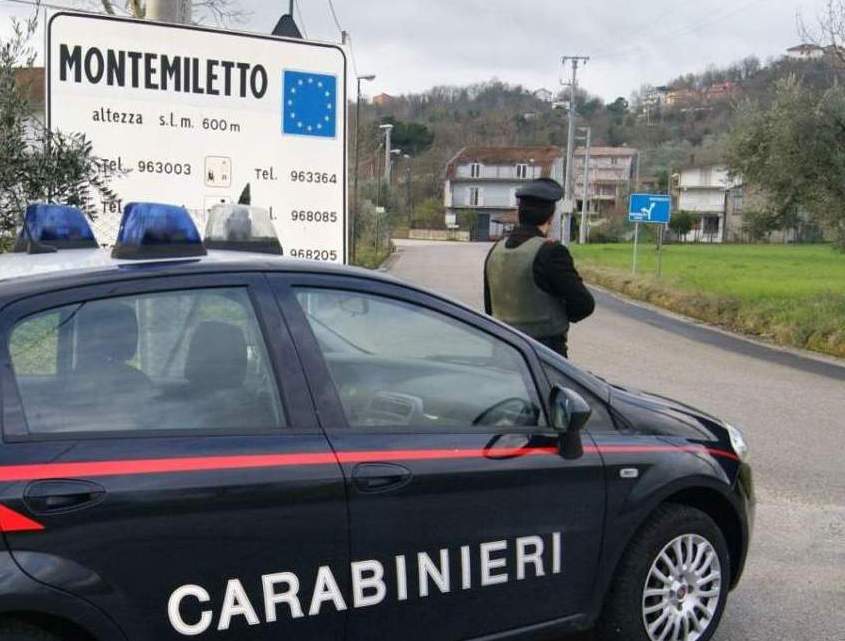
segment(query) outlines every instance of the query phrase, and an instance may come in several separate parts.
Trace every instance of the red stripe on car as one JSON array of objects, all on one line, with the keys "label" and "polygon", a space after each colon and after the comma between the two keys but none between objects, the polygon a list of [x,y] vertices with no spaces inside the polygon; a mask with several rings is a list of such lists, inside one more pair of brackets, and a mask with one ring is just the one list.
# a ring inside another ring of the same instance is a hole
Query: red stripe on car
[{"label": "red stripe on car", "polygon": [[0,532],[12,532],[35,531],[44,530],[44,525],[3,505],[0,505]]},{"label": "red stripe on car", "polygon": [[[26,481],[49,478],[120,476],[208,471],[333,464],[337,462],[349,464],[386,461],[442,460],[493,457],[497,459],[539,455],[557,455],[557,447],[532,447],[526,448],[396,450],[358,451],[342,451],[334,453],[259,454],[148,459],[49,463],[0,466],[0,482]],[[693,445],[687,446],[603,445],[584,447],[585,453],[600,454],[670,452],[708,453],[714,456],[738,461],[735,454],[722,450]]]}]

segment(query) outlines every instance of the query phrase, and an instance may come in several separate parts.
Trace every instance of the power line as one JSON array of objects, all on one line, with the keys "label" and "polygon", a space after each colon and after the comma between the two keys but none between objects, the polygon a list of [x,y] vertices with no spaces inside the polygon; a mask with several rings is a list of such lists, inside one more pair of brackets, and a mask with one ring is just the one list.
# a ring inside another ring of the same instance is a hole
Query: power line
[{"label": "power line", "polygon": [[340,34],[342,42],[347,45],[349,52],[354,73],[356,77],[359,75],[357,63],[351,39],[347,31],[343,29],[334,6],[333,0],[327,0],[328,8],[334,23]]},{"label": "power line", "polygon": [[[749,0],[738,6],[723,6],[722,10],[711,16],[687,24],[671,34],[672,39],[678,39],[692,34],[702,28],[718,23],[748,9],[763,0]],[[633,44],[617,49],[605,50],[595,54],[594,59],[605,60],[630,55],[642,50],[644,46],[643,39],[650,38],[650,34],[645,34],[638,39],[634,39]]]},{"label": "power line", "polygon": [[294,0],[294,10],[299,16],[299,22],[303,36],[307,39],[308,38],[307,31],[302,11],[300,4],[297,0]]},{"label": "power line", "polygon": [[336,26],[342,37],[344,32],[341,26],[332,0],[328,0],[328,5],[331,15]]}]

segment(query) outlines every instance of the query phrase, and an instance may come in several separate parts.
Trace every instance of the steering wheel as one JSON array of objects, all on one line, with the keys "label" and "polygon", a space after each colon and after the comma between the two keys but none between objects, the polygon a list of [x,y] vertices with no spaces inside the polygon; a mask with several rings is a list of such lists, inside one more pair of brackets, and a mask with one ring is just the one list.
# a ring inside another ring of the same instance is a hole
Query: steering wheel
[{"label": "steering wheel", "polygon": [[513,397],[496,403],[482,412],[473,420],[472,425],[491,425],[518,426],[535,424],[537,417],[537,411],[533,404],[521,398]]}]

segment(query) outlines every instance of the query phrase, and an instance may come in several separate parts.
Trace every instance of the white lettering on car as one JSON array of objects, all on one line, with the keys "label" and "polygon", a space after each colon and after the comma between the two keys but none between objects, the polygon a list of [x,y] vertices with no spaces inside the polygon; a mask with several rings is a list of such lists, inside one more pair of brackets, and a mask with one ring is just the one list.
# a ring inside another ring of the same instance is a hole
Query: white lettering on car
[{"label": "white lettering on car", "polygon": [[471,579],[470,556],[470,547],[466,545],[461,547],[461,561],[462,589],[466,590],[471,588]]},{"label": "white lettering on car", "polygon": [[396,570],[397,592],[397,600],[404,601],[408,599],[407,584],[407,576],[406,561],[404,555],[397,555],[395,558]]},{"label": "white lettering on car", "polygon": [[231,579],[228,581],[217,629],[221,631],[228,629],[232,618],[236,616],[244,616],[249,625],[258,625],[260,621],[239,579]]},{"label": "white lettering on car", "polygon": [[[300,585],[298,577],[293,572],[280,572],[262,576],[262,583],[264,599],[265,617],[268,623],[276,622],[277,618],[276,604],[285,603],[289,606],[292,618],[300,618],[304,616],[298,594]],[[276,592],[276,586],[283,583],[287,585],[287,590]]]},{"label": "white lettering on car", "polygon": [[[354,562],[351,564],[353,595],[353,607],[358,608],[373,606],[382,602],[386,595],[386,586],[383,579],[384,571],[382,564],[375,560]],[[367,595],[368,590],[373,592]]]},{"label": "white lettering on car", "polygon": [[190,584],[181,586],[172,593],[168,601],[168,616],[171,624],[176,631],[186,636],[195,636],[204,633],[211,624],[213,615],[211,610],[202,610],[198,623],[190,624],[184,621],[181,614],[180,607],[183,600],[188,596],[196,598],[201,603],[208,603],[211,599],[209,593],[202,587]]},{"label": "white lettering on car", "polygon": [[418,552],[418,565],[419,593],[420,597],[427,597],[429,594],[429,578],[437,587],[441,593],[448,593],[450,589],[449,558],[448,550],[444,548],[439,551],[440,559],[439,568],[427,553],[423,552]]},{"label": "white lettering on car", "polygon": [[[217,630],[223,631],[276,622],[288,612],[291,620],[305,618],[304,603],[308,604],[307,617],[319,616],[324,610],[323,605],[331,604],[337,612],[380,605],[387,599],[389,587],[395,579],[397,602],[410,599],[408,557],[401,553],[387,563],[374,559],[353,561],[347,570],[351,595],[347,601],[330,566],[322,565],[317,569],[311,591],[300,594],[303,585],[297,573],[288,570],[260,575],[260,588],[263,599],[263,619],[259,616],[240,578],[227,579],[218,614],[215,608],[202,605],[215,602],[208,589],[193,583],[177,587],[166,602],[169,621],[176,632],[185,636],[201,635],[210,629],[216,615],[218,619]],[[416,567],[410,568],[411,578],[416,571],[416,597],[425,598],[438,593],[448,595],[452,588],[452,576],[460,572],[460,590],[470,590],[473,586],[473,574],[477,575],[479,587],[494,586],[508,583],[514,575],[516,581],[545,577],[550,566],[552,575],[562,573],[562,533],[553,531],[550,536],[530,535],[514,539],[481,542],[476,549],[468,544],[452,550],[444,548],[431,552],[416,553]],[[262,603],[256,592],[255,603]],[[386,577],[393,569],[396,575]]]},{"label": "white lettering on car", "polygon": [[348,609],[334,576],[329,566],[321,566],[318,570],[316,583],[309,609],[309,616],[319,615],[323,602],[332,601],[338,611],[342,611]]},{"label": "white lettering on car", "polygon": [[[516,539],[516,580],[524,580],[526,577],[525,567],[531,563],[534,567],[534,576],[541,577],[545,575],[542,558],[544,548],[544,544],[542,538],[538,536],[525,536]],[[530,553],[526,551],[529,546],[534,550]]]},{"label": "white lettering on car", "polygon": [[553,550],[552,558],[553,560],[552,567],[552,574],[558,574],[562,572],[561,563],[561,556],[562,552],[561,545],[561,535],[558,531],[552,534]]},{"label": "white lettering on car", "polygon": [[507,550],[507,540],[482,543],[480,547],[481,559],[481,585],[486,586],[504,583],[508,582],[508,575],[506,572],[501,574],[493,574],[494,570],[506,567],[506,557],[492,558],[490,554]]}]

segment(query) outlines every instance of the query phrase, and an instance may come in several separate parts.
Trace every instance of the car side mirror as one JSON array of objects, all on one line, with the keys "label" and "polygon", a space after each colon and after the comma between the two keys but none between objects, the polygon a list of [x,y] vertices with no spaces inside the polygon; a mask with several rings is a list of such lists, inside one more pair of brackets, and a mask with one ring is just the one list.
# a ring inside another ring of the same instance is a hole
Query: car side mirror
[{"label": "car side mirror", "polygon": [[591,408],[581,395],[571,389],[556,385],[552,388],[550,396],[551,422],[552,426],[560,435],[560,454],[567,459],[579,458],[583,453],[583,449],[580,432],[587,422],[591,415]]}]

